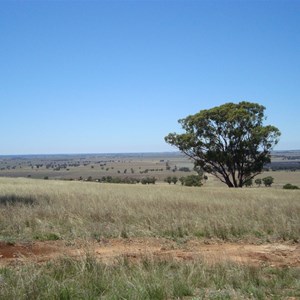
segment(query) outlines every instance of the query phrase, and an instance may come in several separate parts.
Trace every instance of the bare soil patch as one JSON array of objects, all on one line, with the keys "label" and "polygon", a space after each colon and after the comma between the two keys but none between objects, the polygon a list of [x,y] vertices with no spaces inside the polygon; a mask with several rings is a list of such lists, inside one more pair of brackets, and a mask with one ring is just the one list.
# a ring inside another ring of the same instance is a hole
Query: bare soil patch
[{"label": "bare soil patch", "polygon": [[137,262],[145,258],[156,260],[175,260],[180,261],[202,259],[206,262],[211,263],[230,261],[243,264],[262,265],[268,265],[276,267],[300,267],[300,245],[279,243],[257,245],[242,243],[226,243],[208,242],[197,240],[190,240],[180,244],[166,239],[158,238],[137,238],[123,239],[120,238],[116,239],[104,239],[99,242],[89,243],[78,241],[71,243],[66,243],[66,241],[47,241],[43,242],[39,241],[30,243],[13,243],[0,242],[0,266],[22,264],[32,262],[40,263],[57,259],[61,257],[69,257],[77,259],[84,257],[88,254],[95,256],[98,260],[108,264],[113,263],[121,258],[128,258],[130,261]]}]

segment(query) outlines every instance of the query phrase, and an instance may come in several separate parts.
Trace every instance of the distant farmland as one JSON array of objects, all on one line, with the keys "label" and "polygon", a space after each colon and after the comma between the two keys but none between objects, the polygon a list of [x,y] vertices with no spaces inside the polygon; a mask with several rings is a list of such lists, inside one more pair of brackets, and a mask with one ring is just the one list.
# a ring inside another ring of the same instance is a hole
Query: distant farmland
[{"label": "distant farmland", "polygon": [[[125,154],[89,154],[67,155],[42,155],[8,156],[0,156],[0,176],[5,177],[23,177],[41,179],[87,180],[92,181],[99,181],[105,177],[118,178],[132,180],[140,180],[147,177],[155,178],[158,183],[162,183],[169,176],[179,178],[190,174],[194,174],[192,162],[180,153],[175,152],[173,153],[147,153]],[[260,176],[266,176],[272,174],[275,179],[274,186],[281,186],[287,183],[296,184],[300,184],[299,174],[300,166],[300,156],[298,151],[291,152],[274,152],[272,159],[272,163],[265,167],[265,171],[273,171]],[[208,180],[204,183],[209,186],[223,186],[220,182],[208,174]]]}]

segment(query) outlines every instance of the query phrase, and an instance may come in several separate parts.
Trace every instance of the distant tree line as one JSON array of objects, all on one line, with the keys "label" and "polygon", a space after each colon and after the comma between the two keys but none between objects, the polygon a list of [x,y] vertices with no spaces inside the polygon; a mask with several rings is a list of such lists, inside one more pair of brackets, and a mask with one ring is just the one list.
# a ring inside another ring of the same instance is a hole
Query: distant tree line
[{"label": "distant tree line", "polygon": [[189,186],[202,186],[202,182],[203,180],[207,180],[207,176],[203,176],[203,174],[198,174],[196,175],[190,175],[183,177],[178,178],[175,176],[168,176],[164,181],[170,184],[172,183],[175,184],[179,181],[182,184],[180,185]]},{"label": "distant tree line", "polygon": [[81,181],[86,180],[84,181],[93,182],[105,183],[128,184],[139,184],[137,183],[146,184],[155,184],[157,180],[155,177],[148,177],[140,179],[136,178],[126,177],[122,177],[104,176],[102,177],[97,179],[93,179],[92,176],[90,176],[86,179],[82,179],[84,178],[80,176],[78,180]]}]

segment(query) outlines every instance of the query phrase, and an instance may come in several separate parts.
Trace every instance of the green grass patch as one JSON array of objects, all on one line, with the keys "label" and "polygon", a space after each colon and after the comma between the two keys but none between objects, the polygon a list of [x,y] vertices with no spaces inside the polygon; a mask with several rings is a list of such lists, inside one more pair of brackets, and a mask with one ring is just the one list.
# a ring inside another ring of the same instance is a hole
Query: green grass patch
[{"label": "green grass patch", "polygon": [[214,265],[209,265],[202,261],[183,263],[171,261],[156,261],[146,260],[136,265],[123,258],[113,265],[106,265],[97,261],[92,256],[88,256],[84,259],[80,260],[65,258],[42,265],[30,265],[20,266],[16,269],[7,267],[0,269],[0,299],[136,299],[186,299],[219,299],[283,299],[289,297],[300,297],[300,269],[285,268],[279,269],[268,267],[243,266],[231,263],[221,263]]}]

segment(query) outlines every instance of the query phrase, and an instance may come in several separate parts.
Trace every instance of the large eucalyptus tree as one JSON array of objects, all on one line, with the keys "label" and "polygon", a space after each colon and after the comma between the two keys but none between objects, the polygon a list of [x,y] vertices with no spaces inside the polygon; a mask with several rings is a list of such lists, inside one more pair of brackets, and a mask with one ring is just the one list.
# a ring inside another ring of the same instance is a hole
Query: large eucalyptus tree
[{"label": "large eucalyptus tree", "polygon": [[270,162],[272,148],[279,142],[280,131],[276,127],[269,125],[264,126],[263,122],[266,118],[264,114],[265,107],[256,103],[243,101],[239,103],[227,103],[211,109],[201,111],[178,121],[185,132],[181,134],[171,133],[164,138],[166,142],[176,147],[194,161],[195,167],[200,167],[205,171],[215,176],[230,187],[242,187],[246,182],[262,172],[264,165]]}]

